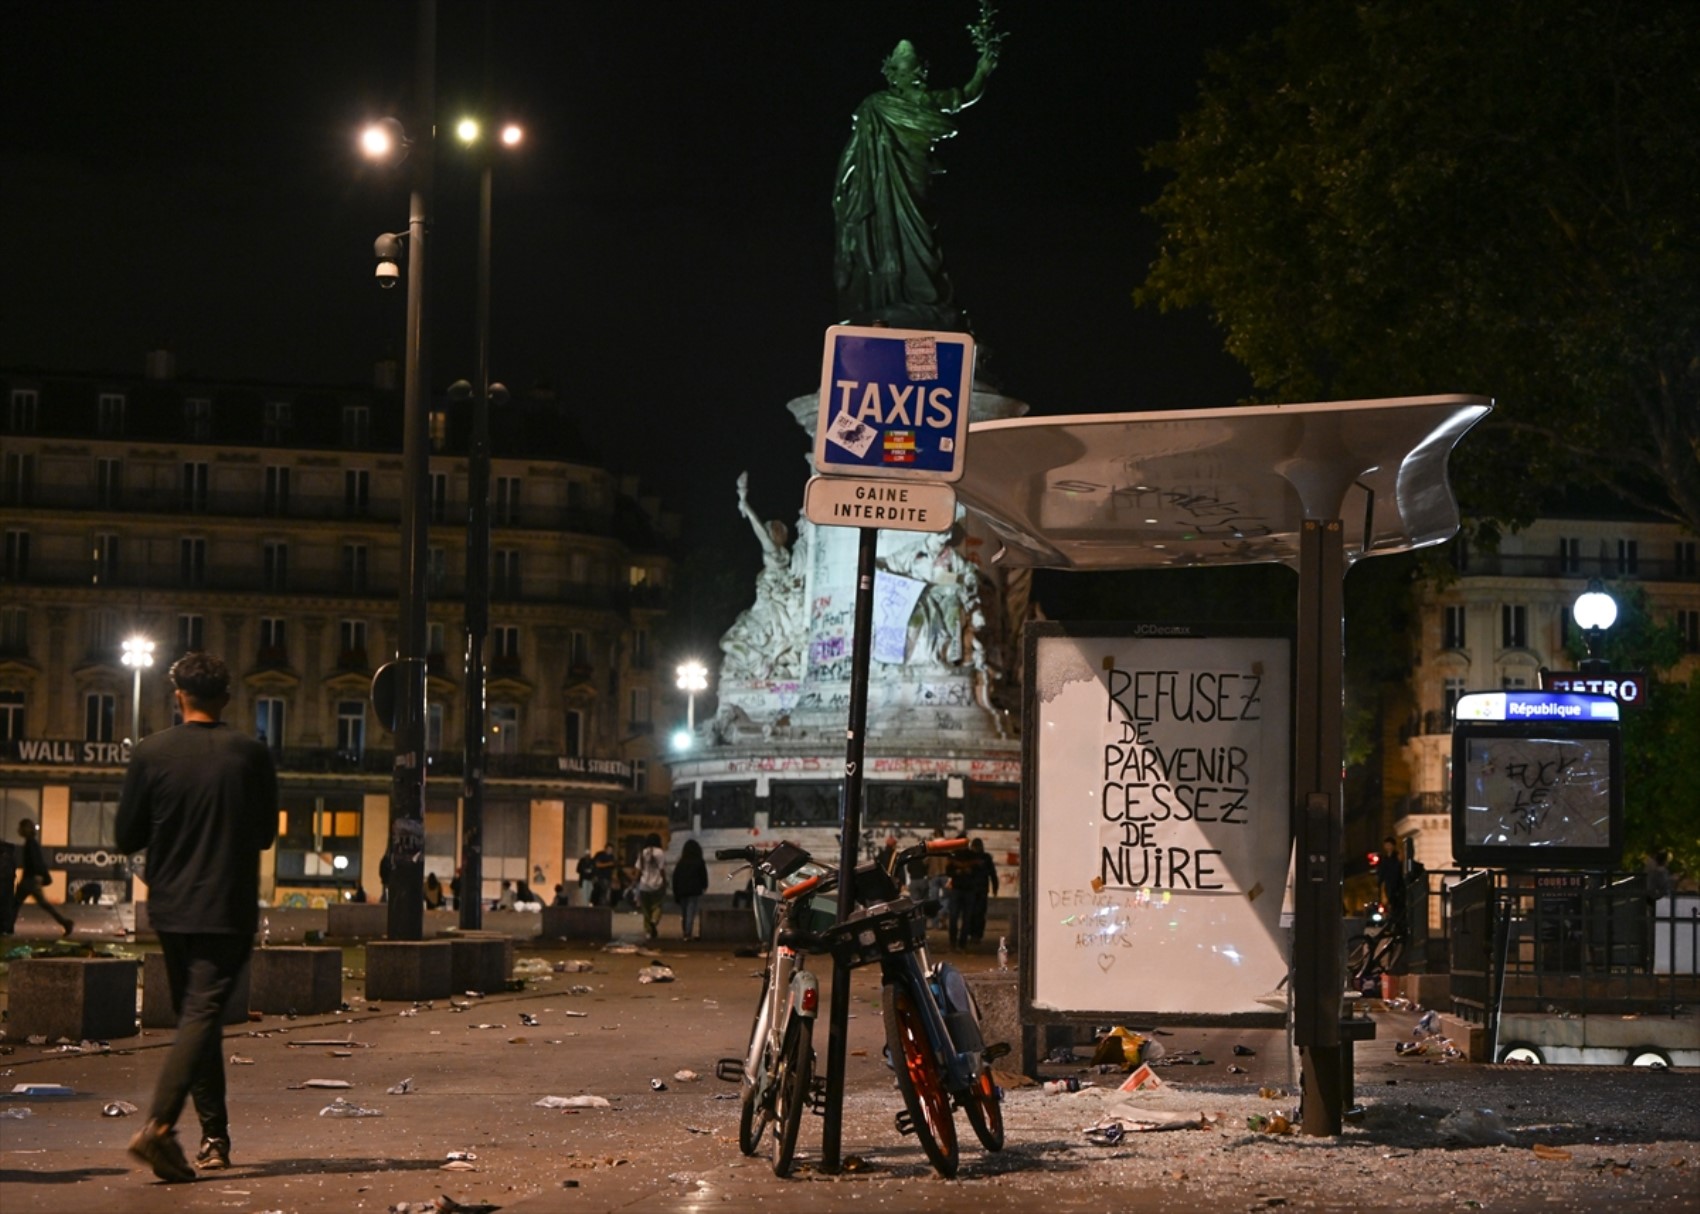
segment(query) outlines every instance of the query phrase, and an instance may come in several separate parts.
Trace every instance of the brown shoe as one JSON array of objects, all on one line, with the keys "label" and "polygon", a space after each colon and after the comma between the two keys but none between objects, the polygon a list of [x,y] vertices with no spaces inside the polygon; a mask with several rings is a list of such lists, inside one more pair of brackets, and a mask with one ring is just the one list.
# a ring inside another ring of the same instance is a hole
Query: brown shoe
[{"label": "brown shoe", "polygon": [[202,1170],[216,1170],[230,1168],[229,1143],[226,1139],[206,1137],[202,1141],[193,1166]]},{"label": "brown shoe", "polygon": [[128,1150],[131,1155],[148,1165],[158,1178],[169,1183],[189,1182],[196,1179],[196,1173],[189,1164],[172,1128],[151,1120],[139,1130],[129,1143]]}]

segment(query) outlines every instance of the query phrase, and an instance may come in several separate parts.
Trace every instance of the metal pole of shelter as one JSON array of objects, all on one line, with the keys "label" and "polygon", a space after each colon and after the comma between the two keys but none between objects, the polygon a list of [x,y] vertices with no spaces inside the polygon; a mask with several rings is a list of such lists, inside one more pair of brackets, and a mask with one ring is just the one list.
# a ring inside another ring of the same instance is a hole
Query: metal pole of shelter
[{"label": "metal pole of shelter", "polygon": [[403,477],[401,504],[401,580],[390,829],[387,852],[390,866],[386,938],[399,942],[423,939],[423,815],[427,760],[425,744],[426,557],[429,510],[429,444],[426,383],[426,260],[427,210],[434,156],[434,78],[436,15],[435,0],[420,0],[416,68],[415,129],[425,133],[415,147],[408,239],[409,260],[404,384]]},{"label": "metal pole of shelter", "polygon": [[1344,981],[1344,939],[1341,898],[1343,884],[1342,725],[1344,547],[1341,521],[1304,520],[1300,536],[1294,728],[1294,836],[1297,848],[1293,961],[1294,1039],[1301,1052],[1302,1130],[1309,1136],[1339,1135],[1343,1123],[1346,1069],[1340,1022]]},{"label": "metal pole of shelter", "polygon": [[465,663],[463,797],[458,923],[462,930],[478,930],[482,922],[482,837],[486,751],[486,703],[485,648],[488,631],[490,548],[489,488],[491,465],[489,429],[489,350],[493,155],[483,144],[477,279],[477,364],[468,465],[467,558],[465,599],[466,657]]},{"label": "metal pole of shelter", "polygon": [[[854,610],[854,628],[839,869],[837,920],[841,925],[849,918],[853,905],[853,888],[861,830],[861,805],[869,675],[872,639],[873,591],[879,530],[873,528],[859,529],[857,586]],[[822,1136],[822,1169],[830,1174],[841,1170],[841,1128],[850,998],[851,967],[835,956],[829,1012],[825,1103]]]}]

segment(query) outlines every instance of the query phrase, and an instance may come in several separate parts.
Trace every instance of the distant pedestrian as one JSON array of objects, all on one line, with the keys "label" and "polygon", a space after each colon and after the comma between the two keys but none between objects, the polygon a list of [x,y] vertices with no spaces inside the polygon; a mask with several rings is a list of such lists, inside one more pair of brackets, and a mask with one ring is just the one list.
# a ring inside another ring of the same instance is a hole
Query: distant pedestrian
[{"label": "distant pedestrian", "polygon": [[381,889],[380,900],[387,903],[389,898],[393,874],[393,865],[389,854],[387,850],[380,858],[378,872]]},{"label": "distant pedestrian", "polygon": [[276,840],[279,812],[278,784],[267,746],[220,721],[229,700],[229,672],[222,659],[192,651],[172,665],[169,674],[181,723],[136,742],[124,779],[115,825],[117,847],[131,853],[146,849],[150,920],[159,937],[173,1007],[179,1018],[175,1040],[158,1077],[145,1125],[130,1140],[128,1151],[168,1182],[190,1182],[196,1176],[175,1136],[175,1124],[192,1094],[203,1134],[195,1165],[212,1171],[230,1166],[230,1142],[221,1030],[226,1007],[248,960],[258,923],[259,855]]},{"label": "distant pedestrian", "polygon": [[561,883],[557,883],[555,887],[554,896],[552,904],[555,907],[565,907],[570,905],[570,898],[565,885]]},{"label": "distant pedestrian", "polygon": [[441,909],[444,902],[444,895],[443,888],[439,879],[434,872],[427,874],[424,886],[424,902],[427,909]]},{"label": "distant pedestrian", "polygon": [[606,843],[593,855],[593,905],[611,905],[618,875],[619,864],[616,856],[610,845]]},{"label": "distant pedestrian", "polygon": [[672,874],[672,891],[681,908],[682,926],[682,938],[686,940],[701,939],[698,920],[701,898],[708,888],[709,877],[700,842],[692,837],[683,843],[680,856]]},{"label": "distant pedestrian", "polygon": [[582,905],[589,906],[594,904],[593,896],[595,888],[595,879],[596,869],[595,860],[591,853],[585,852],[578,862],[576,872],[579,884]]},{"label": "distant pedestrian", "polygon": [[659,939],[659,927],[667,890],[667,877],[664,852],[659,834],[652,831],[646,838],[644,848],[639,852],[638,865],[637,894],[646,938],[651,941]]},{"label": "distant pedestrian", "polygon": [[960,849],[950,853],[949,886],[950,901],[949,916],[949,931],[952,947],[964,950],[983,936],[989,892],[997,886],[996,866],[985,852],[981,841],[975,838],[966,849]]},{"label": "distant pedestrian", "polygon": [[[944,927],[947,921],[949,897],[948,878],[950,863],[950,853],[940,851],[929,854],[926,858],[926,867],[928,887],[928,898],[938,903],[938,911],[930,924],[934,927]],[[945,837],[942,829],[934,828],[933,840],[942,841]]]},{"label": "distant pedestrian", "polygon": [[369,897],[362,884],[358,883],[350,896],[350,902],[358,904],[365,904],[369,902]]},{"label": "distant pedestrian", "polygon": [[26,900],[32,898],[61,926],[63,936],[70,936],[74,929],[74,922],[63,914],[46,898],[45,887],[50,877],[34,821],[28,817],[19,820],[18,833],[23,842],[21,857],[21,871],[14,899],[14,907],[20,910]]},{"label": "distant pedestrian", "polygon": [[491,909],[496,910],[514,910],[517,902],[517,893],[512,880],[504,879],[501,883],[500,891],[497,899]]}]

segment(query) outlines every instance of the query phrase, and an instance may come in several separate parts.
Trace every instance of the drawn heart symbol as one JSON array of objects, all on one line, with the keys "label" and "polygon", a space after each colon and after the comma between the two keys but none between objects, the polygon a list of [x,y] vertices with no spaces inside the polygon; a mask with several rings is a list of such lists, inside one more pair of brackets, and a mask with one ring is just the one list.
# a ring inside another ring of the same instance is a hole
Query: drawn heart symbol
[{"label": "drawn heart symbol", "polygon": [[847,762],[845,766],[846,774],[851,775],[855,774],[858,765],[854,762]]},{"label": "drawn heart symbol", "polygon": [[1113,954],[1105,953],[1100,953],[1097,960],[1098,965],[1101,971],[1108,971],[1113,964],[1116,958]]}]

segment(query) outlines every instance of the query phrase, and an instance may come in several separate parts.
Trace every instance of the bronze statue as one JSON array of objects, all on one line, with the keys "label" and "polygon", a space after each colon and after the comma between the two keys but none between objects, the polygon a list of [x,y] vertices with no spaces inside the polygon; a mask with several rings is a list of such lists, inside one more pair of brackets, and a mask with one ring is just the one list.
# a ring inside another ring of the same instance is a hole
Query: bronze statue
[{"label": "bronze statue", "polygon": [[963,88],[929,90],[926,69],[909,40],[901,40],[881,68],[889,87],[866,98],[855,111],[851,136],[840,157],[834,199],[836,235],[835,281],[841,320],[862,325],[880,321],[895,327],[964,330],[967,322],[956,305],[926,205],[932,175],[940,171],[932,154],[936,143],[957,133],[951,116],[977,101],[997,61],[1002,34],[993,29],[991,4],[982,2],[980,19],[968,28],[980,56],[975,71]]}]

